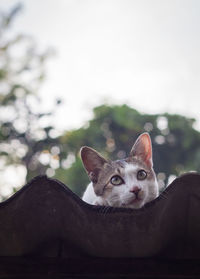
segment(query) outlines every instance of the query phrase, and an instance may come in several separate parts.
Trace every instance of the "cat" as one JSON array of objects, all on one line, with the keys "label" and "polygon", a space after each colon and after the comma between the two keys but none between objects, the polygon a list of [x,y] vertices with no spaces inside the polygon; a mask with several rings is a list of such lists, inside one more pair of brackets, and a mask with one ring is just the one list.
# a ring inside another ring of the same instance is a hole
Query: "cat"
[{"label": "cat", "polygon": [[158,196],[158,185],[155,173],[153,169],[152,152],[152,148],[151,139],[148,133],[142,133],[137,139],[130,152],[129,156],[125,159],[113,161],[105,159],[95,150],[86,146],[82,147],[80,152],[82,161],[85,168],[91,181],[91,182],[87,187],[83,195],[82,200],[90,204],[95,205],[130,208],[140,208]]}]

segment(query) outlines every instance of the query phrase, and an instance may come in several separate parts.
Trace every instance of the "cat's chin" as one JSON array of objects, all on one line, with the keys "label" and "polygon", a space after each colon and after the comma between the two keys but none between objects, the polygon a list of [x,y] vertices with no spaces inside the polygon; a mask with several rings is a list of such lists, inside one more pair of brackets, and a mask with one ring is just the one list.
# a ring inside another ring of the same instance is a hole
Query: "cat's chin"
[{"label": "cat's chin", "polygon": [[130,202],[126,204],[122,204],[122,207],[136,209],[138,209],[144,206],[144,200],[142,199],[135,199]]}]

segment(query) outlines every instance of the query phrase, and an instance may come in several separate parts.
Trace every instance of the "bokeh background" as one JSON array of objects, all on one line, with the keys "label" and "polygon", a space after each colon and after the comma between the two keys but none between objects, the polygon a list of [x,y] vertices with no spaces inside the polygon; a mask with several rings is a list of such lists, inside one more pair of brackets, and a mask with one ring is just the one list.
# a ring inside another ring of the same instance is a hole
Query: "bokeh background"
[{"label": "bokeh background", "polygon": [[0,200],[6,199],[34,176],[44,174],[58,179],[65,183],[77,194],[81,195],[89,181],[81,163],[79,152],[81,146],[88,145],[96,149],[105,156],[114,159],[126,157],[138,135],[146,130],[150,133],[153,145],[154,165],[161,190],[177,176],[186,171],[200,171],[200,7],[200,2],[196,0],[59,0],[25,0],[18,2],[11,0],[1,0],[0,5]]}]

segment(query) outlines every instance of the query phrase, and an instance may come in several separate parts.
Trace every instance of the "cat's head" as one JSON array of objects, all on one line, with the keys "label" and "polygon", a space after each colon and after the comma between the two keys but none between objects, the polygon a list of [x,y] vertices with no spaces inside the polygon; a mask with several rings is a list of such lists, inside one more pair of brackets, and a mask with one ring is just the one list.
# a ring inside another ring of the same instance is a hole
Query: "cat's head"
[{"label": "cat's head", "polygon": [[114,161],[108,160],[101,156],[98,152],[91,148],[86,146],[81,148],[81,157],[85,168],[91,181],[93,182],[94,191],[96,195],[101,197],[109,206],[119,207],[140,208],[146,203],[154,199],[158,196],[158,183],[153,168],[151,139],[148,133],[144,133],[139,136],[132,148],[128,157],[124,159]]}]

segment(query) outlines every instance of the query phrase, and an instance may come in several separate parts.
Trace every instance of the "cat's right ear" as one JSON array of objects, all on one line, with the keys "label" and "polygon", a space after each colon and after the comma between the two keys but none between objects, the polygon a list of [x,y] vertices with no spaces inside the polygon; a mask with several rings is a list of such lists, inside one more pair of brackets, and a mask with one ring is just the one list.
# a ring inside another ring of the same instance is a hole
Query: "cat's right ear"
[{"label": "cat's right ear", "polygon": [[98,176],[99,172],[103,167],[106,162],[107,164],[107,160],[102,157],[97,151],[89,147],[85,146],[81,148],[80,153],[83,164],[87,172],[90,179],[93,183],[96,183],[98,179]]},{"label": "cat's right ear", "polygon": [[150,167],[153,167],[152,154],[152,148],[151,139],[148,133],[142,133],[137,139],[131,150],[130,155],[131,157],[135,157],[141,160],[145,163]]}]

